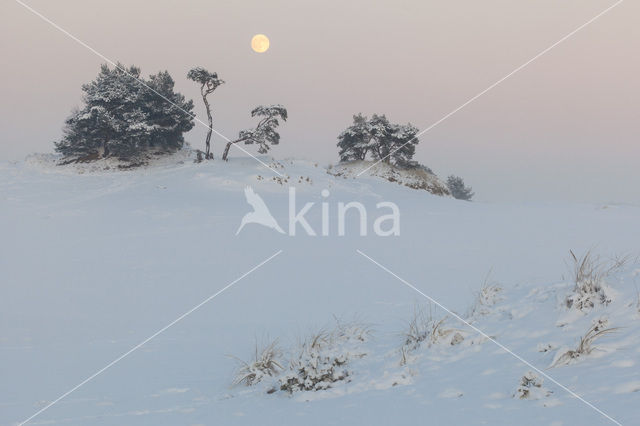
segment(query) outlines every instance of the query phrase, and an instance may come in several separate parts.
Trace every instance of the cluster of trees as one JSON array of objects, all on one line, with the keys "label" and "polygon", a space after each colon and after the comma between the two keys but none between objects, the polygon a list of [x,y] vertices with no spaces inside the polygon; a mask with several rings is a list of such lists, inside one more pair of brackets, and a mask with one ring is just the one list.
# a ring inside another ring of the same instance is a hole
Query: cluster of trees
[{"label": "cluster of trees", "polygon": [[169,152],[181,148],[184,142],[183,134],[191,129],[194,125],[192,116],[193,102],[186,100],[184,96],[174,91],[174,81],[168,72],[160,72],[145,79],[141,75],[140,69],[133,66],[127,69],[120,65],[112,69],[103,64],[97,78],[90,83],[82,86],[84,106],[74,111],[67,120],[62,140],[55,143],[56,150],[67,158],[86,159],[113,157],[132,160],[139,159],[142,154],[152,149]]},{"label": "cluster of trees", "polygon": [[[112,157],[131,162],[143,162],[150,152],[163,153],[173,153],[184,145],[184,134],[194,127],[193,101],[174,91],[174,81],[166,70],[144,79],[139,68],[133,66],[126,68],[118,63],[113,69],[103,64],[97,79],[82,86],[83,96],[83,107],[74,111],[66,121],[62,139],[54,143],[56,151],[62,154],[66,161],[86,161]],[[287,110],[281,105],[257,106],[251,113],[252,117],[259,117],[259,122],[255,128],[240,131],[237,139],[228,141],[222,159],[227,160],[230,146],[237,143],[257,144],[259,153],[266,153],[272,145],[278,144],[280,139],[277,129],[281,121],[287,121]],[[198,83],[208,116],[208,132],[206,137],[204,154],[198,150],[198,159],[213,159],[211,148],[211,139],[213,128],[213,119],[208,98],[224,81],[218,78],[217,73],[208,71],[200,66],[188,71],[187,78]]]},{"label": "cluster of trees", "polygon": [[[404,125],[389,122],[386,116],[374,114],[370,119],[362,114],[353,115],[353,124],[343,131],[338,137],[339,158],[341,162],[345,162],[358,160],[363,161],[368,159],[386,163],[404,169],[408,169],[421,167],[429,170],[413,159],[417,145],[419,141],[417,137],[418,129],[409,123]],[[466,187],[462,178],[452,175],[447,178],[447,186],[452,195],[457,199],[470,200],[473,196],[472,188]]]},{"label": "cluster of trees", "polygon": [[[419,168],[430,170],[412,159],[419,141],[417,137],[418,129],[409,123],[404,125],[389,122],[386,116],[374,114],[370,119],[362,114],[353,115],[353,123],[338,136],[339,157],[341,162],[372,160],[386,163],[404,169]],[[465,186],[463,179],[457,176],[451,175],[446,182],[451,195],[458,199],[470,201],[474,194],[471,187]]]},{"label": "cluster of trees", "polygon": [[381,161],[401,167],[417,167],[418,163],[413,160],[415,148],[419,141],[417,137],[418,129],[409,123],[405,125],[390,123],[386,116],[374,114],[370,119],[365,116],[359,114],[353,116],[353,124],[338,136],[338,144],[340,161],[364,160],[368,158]]}]

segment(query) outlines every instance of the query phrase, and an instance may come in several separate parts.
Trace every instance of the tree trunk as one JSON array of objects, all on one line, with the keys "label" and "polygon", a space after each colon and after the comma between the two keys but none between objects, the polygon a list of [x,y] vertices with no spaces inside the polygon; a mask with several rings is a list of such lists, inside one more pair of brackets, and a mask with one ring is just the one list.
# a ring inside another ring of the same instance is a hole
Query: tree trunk
[{"label": "tree trunk", "polygon": [[210,142],[212,134],[213,126],[212,115],[210,110],[210,106],[207,100],[206,96],[203,92],[203,100],[205,105],[208,118],[208,132],[206,138],[205,159],[213,159],[213,154],[210,149]]},{"label": "tree trunk", "polygon": [[102,140],[102,158],[107,158],[110,154],[108,146],[109,139],[110,138],[106,137]]},{"label": "tree trunk", "polygon": [[224,161],[228,161],[228,153],[232,144],[236,142],[234,141],[230,141],[226,143],[225,149],[222,158]]},{"label": "tree trunk", "polygon": [[225,148],[222,159],[225,161],[228,161],[228,153],[232,145],[237,143],[244,142],[251,139],[251,138],[244,137],[232,141],[228,141],[225,147]]}]

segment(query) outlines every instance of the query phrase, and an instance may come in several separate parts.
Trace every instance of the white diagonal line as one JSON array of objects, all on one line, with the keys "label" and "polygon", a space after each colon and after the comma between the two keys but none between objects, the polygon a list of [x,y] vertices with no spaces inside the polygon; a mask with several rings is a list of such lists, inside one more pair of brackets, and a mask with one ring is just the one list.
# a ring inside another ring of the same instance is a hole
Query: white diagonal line
[{"label": "white diagonal line", "polygon": [[358,249],[356,251],[361,255],[421,295],[481,335],[495,344],[503,350],[531,368],[591,408],[615,424],[622,426],[621,423],[616,420],[553,378],[543,371],[536,367],[528,361],[488,335],[484,332],[455,313],[396,274]]},{"label": "white diagonal line", "polygon": [[[67,36],[99,57],[137,81],[142,85],[167,102],[192,118],[197,122],[203,125],[208,129],[208,124],[201,120],[194,114],[181,107],[151,87],[143,81],[130,73],[118,64],[72,34],[27,4],[20,0],[14,0],[19,4]],[[279,172],[237,144],[231,144],[245,153],[273,172],[282,177],[283,175]],[[215,129],[212,129],[216,134],[228,142],[232,141]]]},{"label": "white diagonal line", "polygon": [[129,355],[162,333],[207,303],[240,281],[244,278],[282,253],[282,250],[278,250],[276,253],[255,266],[245,273],[228,284],[224,287],[201,302],[141,342],[81,382],[69,390],[22,422],[18,423],[18,426],[22,426],[72,393],[82,386],[96,377]]},{"label": "white diagonal line", "polygon": [[429,131],[443,122],[503,82],[526,67],[530,64],[556,47],[616,7],[621,4],[624,0],[619,0],[604,10],[551,45],[488,87],[474,96],[464,103],[428,127],[421,131],[411,139],[385,156],[361,171],[356,176],[358,177],[393,154],[425,133]]}]

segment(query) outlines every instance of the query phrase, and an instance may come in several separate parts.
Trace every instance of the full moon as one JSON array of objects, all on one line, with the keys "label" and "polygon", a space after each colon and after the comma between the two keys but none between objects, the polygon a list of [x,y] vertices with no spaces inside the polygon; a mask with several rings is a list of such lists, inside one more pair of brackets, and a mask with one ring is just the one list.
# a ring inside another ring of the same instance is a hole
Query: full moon
[{"label": "full moon", "polygon": [[251,46],[254,51],[259,53],[263,53],[269,49],[270,43],[268,37],[263,34],[257,34],[255,35],[254,35],[251,41]]}]

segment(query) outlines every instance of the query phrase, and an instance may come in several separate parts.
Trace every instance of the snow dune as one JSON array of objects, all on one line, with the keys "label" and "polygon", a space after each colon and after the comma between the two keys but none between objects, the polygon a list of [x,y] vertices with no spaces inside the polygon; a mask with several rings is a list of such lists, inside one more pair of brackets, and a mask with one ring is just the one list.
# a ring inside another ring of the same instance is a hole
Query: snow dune
[{"label": "snow dune", "polygon": [[[428,300],[356,252],[363,252],[536,366],[622,424],[637,424],[640,418],[640,302],[637,291],[639,265],[629,264],[607,280],[611,302],[583,312],[566,308],[565,299],[574,289],[567,264],[569,249],[580,254],[591,248],[606,257],[621,253],[638,254],[640,207],[624,205],[564,204],[498,204],[461,202],[372,176],[335,176],[314,162],[263,158],[286,176],[282,179],[250,159],[194,164],[188,155],[178,155],[138,170],[116,171],[90,165],[59,168],[43,157],[0,166],[0,275],[0,425],[16,425],[279,250],[281,254],[35,418],[29,424],[100,425],[324,424],[413,425],[417,424],[612,424],[608,419],[543,377],[524,400],[514,397],[530,368],[452,317],[443,323],[461,335],[452,345],[453,332],[433,344],[422,343],[401,362],[401,349],[416,305],[429,312]],[[321,328],[331,327],[335,317],[370,323],[373,335],[361,346],[366,355],[348,363],[349,378],[323,391],[267,394],[279,378],[269,378],[252,387],[232,386],[236,364],[229,354],[249,360],[256,342],[278,337],[285,359],[294,355],[300,339]],[[288,225],[288,186],[296,186],[298,211],[306,202],[314,202],[305,218],[319,231],[323,201],[328,202],[331,236],[310,237],[300,230],[294,238],[251,223],[235,236],[242,216],[250,210],[243,193],[248,184],[262,197],[281,227]],[[357,201],[366,206],[370,230],[380,201],[396,202],[402,214],[399,237],[359,236],[357,215],[348,215],[346,236],[337,237],[337,202]],[[561,351],[575,349],[592,322],[603,318],[617,330],[596,341],[592,353],[550,369]],[[477,299],[488,273],[495,292]],[[431,315],[440,320],[446,313],[432,306]]]}]

